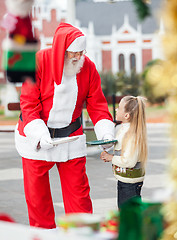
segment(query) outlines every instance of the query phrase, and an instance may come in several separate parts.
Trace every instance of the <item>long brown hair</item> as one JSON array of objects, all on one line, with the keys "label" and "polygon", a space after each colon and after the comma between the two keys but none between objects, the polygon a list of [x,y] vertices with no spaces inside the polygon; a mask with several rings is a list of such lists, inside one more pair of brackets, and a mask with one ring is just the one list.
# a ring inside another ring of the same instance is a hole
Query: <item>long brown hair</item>
[{"label": "long brown hair", "polygon": [[138,156],[139,162],[140,160],[143,166],[144,166],[146,162],[148,153],[147,146],[147,132],[146,125],[145,104],[145,98],[144,98],[140,96],[136,97],[132,96],[125,96],[122,101],[125,101],[124,109],[125,113],[129,113],[130,117],[129,118],[130,125],[129,129],[125,135],[122,145],[122,150],[123,152],[129,139],[133,140],[131,145],[131,149],[130,154],[134,154],[135,149],[138,149]]}]

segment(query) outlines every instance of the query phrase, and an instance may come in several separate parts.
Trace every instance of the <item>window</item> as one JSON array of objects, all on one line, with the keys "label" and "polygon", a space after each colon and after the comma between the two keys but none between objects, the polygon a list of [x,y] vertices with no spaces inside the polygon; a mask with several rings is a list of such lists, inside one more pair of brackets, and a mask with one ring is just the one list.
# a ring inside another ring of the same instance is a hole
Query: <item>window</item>
[{"label": "window", "polygon": [[131,71],[134,70],[136,71],[136,59],[135,54],[131,54],[130,57],[130,69]]},{"label": "window", "polygon": [[120,54],[119,57],[119,71],[124,71],[125,69],[124,55],[122,54]]}]

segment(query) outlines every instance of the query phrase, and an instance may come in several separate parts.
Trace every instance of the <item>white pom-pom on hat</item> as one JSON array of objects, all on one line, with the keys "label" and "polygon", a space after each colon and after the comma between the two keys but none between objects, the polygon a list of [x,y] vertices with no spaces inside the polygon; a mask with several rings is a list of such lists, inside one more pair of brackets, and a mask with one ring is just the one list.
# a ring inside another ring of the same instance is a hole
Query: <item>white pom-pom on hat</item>
[{"label": "white pom-pom on hat", "polygon": [[67,49],[67,51],[74,52],[78,52],[82,51],[86,49],[86,38],[85,36],[81,36],[77,38],[70,44],[70,45]]}]

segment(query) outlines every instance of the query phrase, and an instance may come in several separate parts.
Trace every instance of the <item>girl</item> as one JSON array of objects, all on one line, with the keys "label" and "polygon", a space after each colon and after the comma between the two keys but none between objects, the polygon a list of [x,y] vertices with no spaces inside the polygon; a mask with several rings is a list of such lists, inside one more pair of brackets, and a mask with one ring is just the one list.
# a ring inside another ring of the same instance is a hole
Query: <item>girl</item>
[{"label": "girl", "polygon": [[116,110],[116,120],[122,122],[120,130],[119,129],[116,135],[116,138],[118,141],[114,148],[114,155],[110,154],[106,151],[102,152],[100,157],[103,161],[108,162],[112,162],[113,169],[114,175],[118,180],[117,186],[118,194],[118,205],[119,209],[123,203],[129,199],[134,196],[141,196],[141,190],[143,183],[145,172],[145,165],[147,158],[147,140],[146,123],[144,98],[139,96],[138,97],[130,96],[126,96],[121,99],[119,106]]}]

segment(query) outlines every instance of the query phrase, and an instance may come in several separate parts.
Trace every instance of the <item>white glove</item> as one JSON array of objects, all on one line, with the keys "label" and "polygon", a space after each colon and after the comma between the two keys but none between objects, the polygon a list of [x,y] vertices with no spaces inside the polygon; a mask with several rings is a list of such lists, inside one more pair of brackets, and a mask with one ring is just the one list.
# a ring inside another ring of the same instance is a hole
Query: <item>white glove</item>
[{"label": "white glove", "polygon": [[52,140],[50,136],[48,135],[44,135],[43,137],[42,135],[40,142],[39,141],[39,146],[37,147],[38,149],[43,148],[41,149],[47,150],[54,147],[52,143]]},{"label": "white glove", "polygon": [[[103,150],[108,150],[106,151],[111,150],[112,146],[113,148],[114,143],[110,143],[108,144],[102,145]],[[110,140],[110,141],[114,139],[114,135],[113,137],[111,134],[108,134],[104,135],[103,141],[104,140]]]}]

